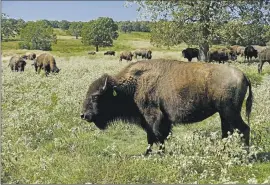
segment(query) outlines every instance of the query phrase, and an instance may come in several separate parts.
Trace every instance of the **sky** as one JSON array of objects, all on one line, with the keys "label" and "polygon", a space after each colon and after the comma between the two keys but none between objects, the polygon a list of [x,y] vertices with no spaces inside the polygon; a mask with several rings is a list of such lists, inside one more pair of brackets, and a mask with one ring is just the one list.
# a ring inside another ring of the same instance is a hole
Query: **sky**
[{"label": "sky", "polygon": [[26,21],[32,21],[44,19],[51,20],[56,20],[79,21],[83,21],[83,22],[95,19],[99,17],[109,17],[116,21],[123,21],[127,20],[134,21],[139,18],[139,14],[136,10],[138,6],[135,3],[128,7],[124,7],[125,1],[2,1],[2,13],[6,14],[11,18],[19,19],[20,18]]}]

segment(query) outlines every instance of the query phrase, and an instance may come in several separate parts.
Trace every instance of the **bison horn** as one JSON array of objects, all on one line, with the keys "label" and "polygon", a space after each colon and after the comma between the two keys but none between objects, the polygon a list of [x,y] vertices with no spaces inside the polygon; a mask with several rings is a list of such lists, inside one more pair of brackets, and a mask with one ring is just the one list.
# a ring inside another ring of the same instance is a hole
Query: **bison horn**
[{"label": "bison horn", "polygon": [[107,81],[108,77],[106,77],[105,83],[102,89],[105,90],[107,85]]}]

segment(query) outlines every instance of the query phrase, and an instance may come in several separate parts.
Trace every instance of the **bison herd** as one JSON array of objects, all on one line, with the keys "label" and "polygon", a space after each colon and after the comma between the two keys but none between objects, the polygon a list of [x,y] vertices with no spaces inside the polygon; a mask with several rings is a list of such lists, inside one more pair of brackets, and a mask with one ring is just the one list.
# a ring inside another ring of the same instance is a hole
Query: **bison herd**
[{"label": "bison herd", "polygon": [[57,73],[61,70],[56,66],[55,58],[50,54],[46,53],[40,54],[37,58],[35,53],[31,53],[27,55],[18,56],[20,55],[12,56],[11,58],[8,65],[11,69],[12,71],[23,72],[26,65],[26,60],[31,60],[34,62],[30,65],[33,65],[37,73],[41,73],[40,72],[42,68],[45,72],[46,76],[50,73]]},{"label": "bison herd", "polygon": [[[152,147],[154,143],[159,144],[159,152],[164,154],[165,148],[164,142],[171,133],[172,125],[180,123],[181,124],[200,122],[218,112],[221,120],[222,139],[228,136],[228,132],[233,132],[236,128],[242,133],[245,144],[249,146],[250,128],[243,120],[241,116],[241,109],[246,95],[248,91],[248,94],[245,105],[248,124],[252,106],[253,96],[250,82],[246,75],[237,68],[226,65],[219,65],[208,62],[215,61],[222,63],[229,60],[236,60],[239,55],[243,56],[249,61],[252,57],[259,58],[258,73],[261,73],[264,62],[270,62],[270,48],[257,48],[253,46],[244,47],[235,45],[226,48],[218,49],[210,49],[207,54],[207,62],[191,62],[193,58],[200,60],[200,51],[196,48],[187,48],[182,51],[183,57],[188,59],[189,62],[185,62],[176,60],[158,59],[152,59],[152,51],[148,49],[138,49],[133,52],[128,51],[120,53],[120,60],[132,61],[133,55],[136,59],[139,55],[142,59],[149,59],[135,62],[130,64],[117,74],[113,76],[105,74],[94,81],[89,87],[84,100],[80,117],[89,122],[93,122],[99,129],[105,129],[111,121],[119,118],[134,121],[146,131],[147,135],[148,146],[145,153],[147,155],[152,152]],[[19,71],[23,72],[26,65],[26,60],[33,60],[33,65],[37,73],[40,73],[41,69],[45,71],[46,75],[50,73],[58,73],[60,70],[56,65],[55,59],[51,54],[45,53],[38,55],[31,53],[31,54],[20,56],[13,56],[10,60],[9,65],[12,71]],[[108,51],[103,54],[115,56],[115,51]],[[96,55],[94,51],[87,54]]]},{"label": "bison herd", "polygon": [[[258,68],[258,72],[261,73],[262,71],[262,67],[265,62],[269,62],[270,65],[270,48],[265,46],[249,45],[245,47],[237,45],[233,45],[226,48],[212,48],[207,52],[206,61],[209,62],[216,61],[220,63],[224,63],[229,60],[233,61],[237,60],[237,56],[240,56],[245,57],[243,58],[249,62],[254,56],[255,60],[257,57],[259,61]],[[200,61],[200,56],[199,49],[195,48],[187,48],[182,51],[182,55],[183,57],[188,59],[189,62],[191,62],[193,58],[198,58],[196,59]]]}]

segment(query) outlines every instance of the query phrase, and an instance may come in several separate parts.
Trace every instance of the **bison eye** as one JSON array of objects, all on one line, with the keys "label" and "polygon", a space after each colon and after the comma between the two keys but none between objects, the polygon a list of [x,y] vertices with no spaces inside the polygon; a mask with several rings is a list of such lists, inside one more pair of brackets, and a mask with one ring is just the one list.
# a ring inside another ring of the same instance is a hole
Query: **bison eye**
[{"label": "bison eye", "polygon": [[92,95],[92,101],[97,101],[98,99],[98,95]]}]

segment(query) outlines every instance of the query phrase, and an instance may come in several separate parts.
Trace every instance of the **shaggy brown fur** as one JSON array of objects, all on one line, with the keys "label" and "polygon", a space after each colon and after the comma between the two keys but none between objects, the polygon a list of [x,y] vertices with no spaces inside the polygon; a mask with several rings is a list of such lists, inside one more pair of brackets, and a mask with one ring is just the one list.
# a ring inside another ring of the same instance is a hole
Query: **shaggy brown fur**
[{"label": "shaggy brown fur", "polygon": [[36,54],[34,53],[27,53],[27,54],[20,56],[24,59],[27,60],[34,60],[36,58]]},{"label": "shaggy brown fur", "polygon": [[36,72],[40,73],[40,70],[43,69],[45,71],[46,75],[46,76],[51,72],[59,73],[58,72],[60,71],[56,65],[55,58],[51,55],[47,53],[44,53],[40,55],[34,60],[34,64],[33,64],[35,68]]},{"label": "shaggy brown fur", "polygon": [[121,60],[124,59],[128,61],[132,61],[133,54],[131,54],[133,53],[129,51],[125,51],[120,53],[120,57],[119,61],[123,61]]},{"label": "shaggy brown fur", "polygon": [[23,72],[26,65],[26,63],[24,59],[22,57],[18,56],[12,56],[10,60],[8,66],[10,66],[12,71],[18,71]]},{"label": "shaggy brown fur", "polygon": [[259,57],[258,72],[259,73],[263,72],[262,71],[262,68],[265,62],[268,62],[270,65],[270,48],[267,48],[265,49],[261,52],[259,53],[258,57]]},{"label": "shaggy brown fur", "polygon": [[147,137],[149,146],[146,152],[147,155],[151,150],[152,143],[162,143],[160,149],[164,152],[164,141],[170,133],[172,124],[181,123],[192,123],[201,121],[209,117],[218,112],[221,118],[222,138],[227,137],[228,131],[233,132],[233,129],[237,128],[244,134],[245,144],[249,145],[249,136],[250,130],[248,125],[242,120],[241,111],[243,101],[249,86],[249,94],[246,104],[246,110],[249,123],[249,117],[252,105],[252,94],[250,81],[241,71],[233,67],[215,64],[201,63],[190,63],[178,61],[162,59],[153,59],[148,61],[139,61],[128,66],[115,76],[104,75],[92,83],[89,88],[84,103],[81,118],[94,123],[101,129],[105,129],[108,122],[117,118],[132,120],[136,120],[147,133]]}]

